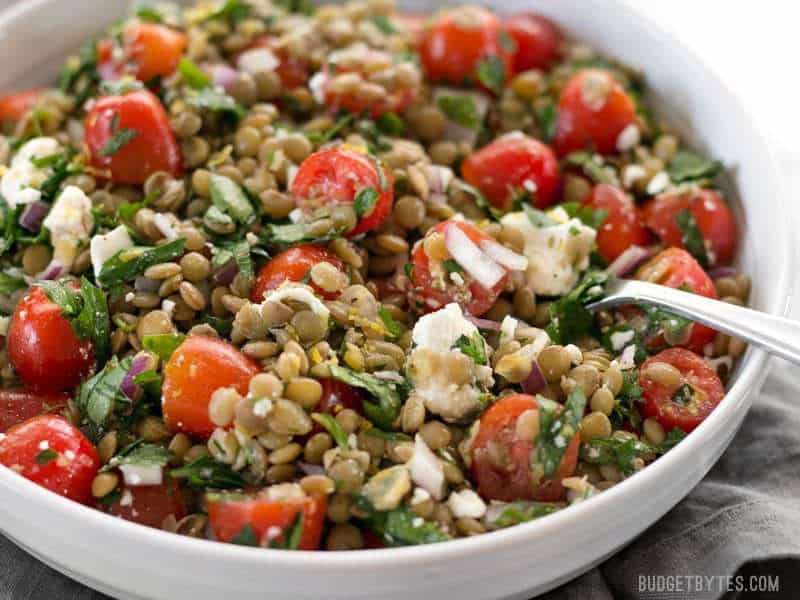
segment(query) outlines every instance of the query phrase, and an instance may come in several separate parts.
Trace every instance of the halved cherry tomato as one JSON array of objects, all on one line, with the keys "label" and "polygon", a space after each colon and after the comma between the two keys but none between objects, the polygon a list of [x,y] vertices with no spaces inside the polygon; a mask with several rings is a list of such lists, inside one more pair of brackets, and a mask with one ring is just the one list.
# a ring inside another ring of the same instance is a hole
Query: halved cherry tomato
[{"label": "halved cherry tomato", "polygon": [[560,156],[579,150],[592,150],[602,154],[611,154],[617,152],[617,141],[620,134],[626,127],[636,123],[636,107],[634,101],[608,71],[600,69],[587,69],[576,74],[568,81],[561,94],[559,102],[554,145]]},{"label": "halved cherry tomato", "polygon": [[45,89],[35,89],[11,94],[0,97],[0,121],[4,122],[9,121],[15,122],[21,120],[24,116],[38,101]]},{"label": "halved cherry tomato", "polygon": [[97,46],[98,70],[105,79],[116,79],[129,72],[142,82],[147,82],[157,77],[166,77],[172,74],[177,68],[187,44],[187,36],[181,32],[161,24],[132,22],[125,27],[122,34],[122,55],[119,60],[115,59],[112,41],[102,40]]},{"label": "halved cherry tomato", "polygon": [[[251,291],[251,299],[254,303],[263,301],[265,293],[278,287],[286,281],[295,282],[303,281],[308,275],[311,268],[316,264],[326,261],[341,271],[344,267],[342,261],[334,254],[322,246],[310,244],[304,244],[289,248],[272,258],[260,270]],[[339,294],[326,292],[310,282],[309,283],[319,295],[327,299],[334,299]]]},{"label": "halved cherry tomato", "polygon": [[101,463],[94,445],[81,432],[62,417],[53,415],[39,415],[11,428],[0,441],[0,463],[46,489],[78,502],[85,503],[91,501],[91,485]]},{"label": "halved cherry tomato", "polygon": [[92,166],[99,169],[110,170],[112,180],[117,183],[142,184],[154,172],[165,171],[178,178],[182,173],[182,160],[180,151],[166,113],[159,99],[149,91],[139,90],[122,95],[102,97],[93,105],[85,120],[85,138]]},{"label": "halved cherry tomato", "polygon": [[202,438],[210,436],[215,428],[208,415],[208,409],[212,394],[218,388],[233,387],[241,394],[247,394],[249,380],[260,371],[259,367],[232,345],[220,340],[204,336],[197,335],[189,337],[179,346],[165,366],[162,393],[162,406],[165,423],[173,431],[179,431]]},{"label": "halved cherry tomato", "polygon": [[248,48],[266,48],[270,50],[278,60],[279,64],[275,71],[280,79],[283,87],[290,90],[305,85],[309,77],[309,66],[307,61],[298,57],[292,55],[286,50],[278,46],[274,37],[268,35],[257,37]]},{"label": "halved cherry tomato", "polygon": [[549,146],[537,140],[519,133],[509,133],[495,140],[467,157],[461,167],[462,175],[467,182],[478,188],[492,205],[501,208],[508,208],[515,193],[527,191],[531,193],[537,208],[546,208],[555,202],[557,190],[559,186],[559,168],[557,158]]},{"label": "halved cherry tomato", "polygon": [[607,216],[598,230],[596,241],[600,255],[610,263],[632,245],[645,246],[650,242],[650,235],[643,223],[642,217],[638,208],[631,197],[618,187],[607,184],[598,184],[584,203],[596,210],[603,210],[607,212]]},{"label": "halved cherry tomato", "polygon": [[493,500],[507,501],[522,500],[557,501],[563,496],[562,479],[571,476],[576,468],[580,442],[578,434],[573,436],[558,467],[552,477],[536,485],[531,478],[531,460],[535,459],[535,445],[533,439],[520,438],[516,430],[517,419],[526,411],[538,411],[538,404],[533,396],[522,394],[512,394],[501,398],[481,416],[478,431],[470,446],[472,457],[472,473],[481,496]]},{"label": "halved cherry tomato", "polygon": [[393,201],[393,177],[389,169],[362,152],[342,147],[337,147],[319,151],[311,155],[302,162],[292,182],[291,193],[296,197],[298,205],[301,209],[310,211],[322,205],[352,204],[359,192],[368,188],[373,189],[379,194],[373,205],[361,216],[355,228],[348,232],[347,236],[353,236],[370,231],[379,227],[389,215]]},{"label": "halved cherry tomato", "polygon": [[301,498],[270,499],[267,492],[255,495],[226,494],[208,495],[206,502],[210,525],[217,540],[229,542],[248,525],[254,532],[259,545],[268,546],[271,541],[282,542],[287,528],[292,525],[299,511],[303,512],[302,533],[298,549],[305,550],[318,550],[325,517],[327,502],[325,496],[313,496]]},{"label": "halved cherry tomato", "polygon": [[[508,279],[507,275],[490,289],[486,289],[463,270],[458,273],[464,285],[454,282],[440,260],[432,261],[424,249],[424,244],[422,240],[413,247],[411,258],[413,267],[411,275],[412,295],[426,312],[438,310],[450,302],[457,302],[463,310],[474,316],[480,316],[491,308],[504,288]],[[425,237],[435,234],[444,235],[445,229],[451,226],[459,227],[471,240],[477,244],[484,240],[492,238],[472,224],[464,221],[449,220],[440,223],[429,230]]]},{"label": "halved cherry tomato", "polygon": [[35,416],[45,413],[55,413],[65,407],[69,397],[66,393],[50,392],[36,392],[24,389],[7,389],[0,391],[0,433],[6,432],[9,428]]},{"label": "halved cherry tomato", "polygon": [[147,486],[120,486],[120,495],[113,503],[106,505],[98,502],[98,508],[113,515],[129,521],[160,529],[168,516],[173,515],[177,521],[187,515],[186,501],[182,490],[174,481],[170,480],[163,484]]},{"label": "halved cherry tomato", "polygon": [[94,367],[94,352],[90,340],[81,341],[75,333],[70,323],[64,316],[61,308],[48,298],[41,287],[33,286],[17,305],[9,326],[8,339],[8,354],[11,365],[28,388],[38,391],[54,392],[74,389]]},{"label": "halved cherry tomato", "polygon": [[646,224],[657,234],[666,245],[683,247],[683,235],[677,224],[676,218],[681,211],[690,210],[703,237],[711,246],[710,258],[714,264],[729,264],[735,255],[738,237],[737,224],[730,209],[718,192],[706,188],[681,194],[665,193],[649,201],[643,208]]},{"label": "halved cherry tomato", "polygon": [[516,44],[516,50],[514,54],[514,67],[517,73],[532,69],[545,69],[558,59],[562,35],[559,29],[549,18],[533,13],[521,13],[507,18],[504,25]]},{"label": "halved cherry tomato", "polygon": [[[678,248],[669,248],[662,251],[641,267],[636,273],[636,278],[649,281],[677,289],[681,289],[710,298],[717,298],[716,289],[711,279],[696,260],[685,250]],[[691,334],[686,343],[680,345],[696,352],[701,352],[705,345],[713,341],[716,334],[714,330],[698,323],[693,323]]]},{"label": "halved cherry tomato", "polygon": [[460,85],[466,82],[480,82],[479,74],[482,64],[493,61],[502,67],[504,80],[507,81],[513,70],[512,66],[514,45],[497,16],[484,8],[475,6],[465,6],[443,12],[427,24],[422,36],[419,52],[428,79],[435,82],[447,82]]},{"label": "halved cherry tomato", "polygon": [[[724,397],[724,388],[716,372],[704,359],[693,352],[680,348],[670,348],[646,360],[641,366],[639,380],[645,401],[643,407],[645,415],[656,419],[666,431],[678,428],[688,433],[698,426],[708,416]],[[676,368],[681,374],[681,382],[674,386],[667,386],[650,378],[648,374],[648,367],[655,363],[666,363]]]}]

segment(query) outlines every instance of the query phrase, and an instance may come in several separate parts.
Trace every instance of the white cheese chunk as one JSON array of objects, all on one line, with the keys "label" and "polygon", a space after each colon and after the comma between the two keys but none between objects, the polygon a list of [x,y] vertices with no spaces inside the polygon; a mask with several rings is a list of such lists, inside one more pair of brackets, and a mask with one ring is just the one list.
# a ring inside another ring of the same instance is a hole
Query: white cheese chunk
[{"label": "white cheese chunk", "polygon": [[124,481],[127,486],[138,486],[161,485],[163,481],[163,473],[161,465],[154,465],[124,464],[119,467],[123,474]]},{"label": "white cheese chunk", "polygon": [[280,62],[273,52],[266,48],[256,48],[247,50],[240,55],[237,63],[240,70],[250,74],[254,74],[265,71],[274,71],[280,64]]},{"label": "white cheese chunk", "polygon": [[479,331],[474,324],[464,318],[461,308],[458,304],[452,303],[439,310],[423,316],[417,321],[412,333],[412,340],[415,346],[443,352],[451,350],[461,336],[471,337]]},{"label": "white cheese chunk", "polygon": [[128,232],[127,227],[121,225],[105,234],[93,236],[90,243],[90,256],[95,276],[98,276],[104,263],[114,256],[120,251],[135,246]]},{"label": "white cheese chunk", "polygon": [[524,212],[514,212],[504,216],[500,221],[505,225],[516,228],[522,233],[524,241],[524,253],[529,262],[526,274],[529,285],[536,294],[551,296],[558,296],[568,293],[577,283],[581,272],[589,267],[589,256],[593,247],[596,235],[595,230],[585,225],[578,219],[571,219],[566,222],[544,227],[535,227]]},{"label": "white cheese chunk", "polygon": [[51,242],[54,248],[53,261],[68,268],[73,264],[79,247],[85,242],[89,240],[90,233],[94,225],[94,219],[91,211],[92,207],[91,201],[81,189],[75,186],[68,186],[61,193],[56,200],[48,215],[43,222],[43,226],[50,231]]},{"label": "white cheese chunk", "polygon": [[56,139],[48,137],[38,137],[30,140],[22,146],[14,157],[9,168],[0,180],[0,191],[11,209],[19,205],[32,203],[38,201],[41,197],[41,193],[38,189],[52,172],[50,167],[37,168],[32,161],[57,154],[61,151],[61,147]]},{"label": "white cheese chunk", "polygon": [[472,518],[479,519],[485,515],[487,508],[486,504],[476,492],[468,489],[459,491],[455,491],[451,493],[447,501],[447,505],[455,518]]},{"label": "white cheese chunk", "polygon": [[317,297],[309,286],[301,284],[286,283],[278,288],[267,293],[263,303],[281,303],[287,300],[305,304],[309,309],[326,322],[329,318],[330,312],[326,305]]},{"label": "white cheese chunk", "polygon": [[437,500],[441,500],[444,496],[445,488],[445,480],[442,463],[427,445],[421,436],[418,433],[415,437],[414,453],[408,465],[413,483],[423,489],[432,497]]}]

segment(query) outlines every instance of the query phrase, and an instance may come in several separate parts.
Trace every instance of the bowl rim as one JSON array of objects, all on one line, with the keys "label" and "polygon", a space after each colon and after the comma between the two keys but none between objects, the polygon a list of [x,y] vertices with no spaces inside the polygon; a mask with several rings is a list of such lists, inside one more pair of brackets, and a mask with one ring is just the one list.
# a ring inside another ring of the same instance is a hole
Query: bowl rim
[{"label": "bowl rim", "polygon": [[[4,467],[0,468],[0,487],[13,487],[41,509],[58,513],[62,518],[82,521],[85,527],[105,529],[105,535],[112,535],[132,544],[158,545],[164,550],[190,557],[214,559],[219,564],[230,561],[255,565],[267,562],[273,567],[300,568],[345,569],[355,564],[361,567],[387,567],[399,561],[418,564],[462,558],[477,552],[489,552],[555,534],[572,521],[588,522],[592,515],[608,513],[613,506],[658,484],[669,470],[702,450],[707,437],[714,431],[730,427],[738,416],[732,405],[737,404],[762,380],[769,357],[761,350],[751,349],[743,359],[737,379],[727,392],[723,401],[701,425],[668,453],[642,470],[586,502],[569,506],[544,518],[471,537],[425,545],[350,551],[287,551],[239,546],[185,537],[120,519],[52,493]],[[737,126],[746,127],[751,138],[759,143],[767,158],[764,169],[779,210],[786,214],[787,201],[782,193],[785,186],[783,175],[778,170],[773,150],[764,135],[755,126],[740,98],[705,60],[671,32],[622,0],[602,0],[614,4],[621,17],[681,58],[694,62],[715,85],[730,99],[737,118]],[[796,261],[795,244],[788,219],[778,219],[781,229],[775,239],[782,240],[781,263],[778,280],[773,284],[777,290],[777,297],[766,310],[770,314],[787,315],[792,301],[791,271]],[[15,5],[0,13],[0,30],[16,19],[54,0],[30,0]]]}]

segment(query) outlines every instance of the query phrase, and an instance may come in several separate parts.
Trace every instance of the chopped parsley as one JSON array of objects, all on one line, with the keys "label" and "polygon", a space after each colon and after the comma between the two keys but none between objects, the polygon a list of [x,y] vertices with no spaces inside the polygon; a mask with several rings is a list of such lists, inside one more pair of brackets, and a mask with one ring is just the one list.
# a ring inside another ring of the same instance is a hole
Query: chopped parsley
[{"label": "chopped parsley", "polygon": [[480,83],[495,93],[500,93],[505,85],[506,75],[504,61],[498,56],[493,54],[487,56],[478,63],[477,70],[477,77]]},{"label": "chopped parsley", "polygon": [[211,84],[211,78],[195,63],[190,59],[185,57],[181,59],[178,68],[184,82],[193,89],[200,90],[210,86]]},{"label": "chopped parsley", "polygon": [[557,110],[554,101],[548,101],[535,107],[534,112],[535,118],[545,140],[550,141],[555,137],[557,118]]},{"label": "chopped parsley", "polygon": [[164,362],[168,361],[171,356],[183,342],[186,336],[180,333],[166,333],[162,334],[156,334],[146,335],[141,339],[143,348],[157,355]]},{"label": "chopped parsley", "polygon": [[438,106],[450,121],[467,128],[477,130],[481,128],[481,122],[475,102],[471,96],[465,95],[443,95],[438,97],[437,102]]},{"label": "chopped parsley", "polygon": [[473,360],[477,365],[484,365],[488,364],[484,339],[479,332],[475,332],[472,336],[461,335],[456,341],[455,346],[464,354]]},{"label": "chopped parsley", "polygon": [[397,32],[397,31],[390,19],[385,15],[378,14],[372,16],[370,20],[381,32],[387,35],[391,35]]},{"label": "chopped parsley", "polygon": [[442,261],[442,267],[449,273],[458,273],[463,272],[463,268],[461,266],[456,260],[452,259],[446,259]]},{"label": "chopped parsley", "polygon": [[35,460],[36,464],[42,466],[46,465],[58,458],[58,453],[51,449],[48,448],[41,451],[36,455]]},{"label": "chopped parsley", "polygon": [[112,156],[121,150],[127,144],[137,137],[138,131],[127,128],[119,128],[119,117],[117,113],[112,118],[110,131],[111,135],[108,141],[104,144],[100,150],[100,154],[105,157]]},{"label": "chopped parsley", "polygon": [[373,187],[364,187],[356,195],[353,203],[354,211],[359,218],[371,213],[374,208],[379,196],[378,191]]},{"label": "chopped parsley", "polygon": [[534,520],[553,513],[563,508],[562,504],[546,502],[528,501],[515,501],[505,505],[500,513],[491,523],[492,527],[497,528],[503,528],[522,523]]},{"label": "chopped parsley", "polygon": [[559,404],[541,396],[537,396],[540,420],[540,428],[539,433],[535,440],[537,449],[537,458],[543,469],[544,476],[549,477],[553,475],[558,467],[573,437],[578,434],[578,430],[586,404],[586,396],[579,387],[570,393],[562,410]]},{"label": "chopped parsley", "polygon": [[246,483],[242,476],[228,466],[215,460],[209,456],[203,456],[182,467],[170,470],[170,477],[177,479],[185,479],[188,486],[199,489],[205,488],[228,489],[243,488]]},{"label": "chopped parsley", "polygon": [[389,336],[395,339],[399,338],[404,333],[405,329],[401,324],[397,322],[385,306],[380,306],[378,313]]},{"label": "chopped parsley", "polygon": [[348,438],[348,435],[334,417],[326,413],[312,413],[311,418],[326,430],[331,436],[338,446],[344,450],[349,450],[350,446]]},{"label": "chopped parsley", "polygon": [[372,423],[384,429],[392,429],[394,421],[398,417],[402,403],[401,396],[396,383],[381,380],[369,373],[356,372],[337,365],[330,365],[331,377],[348,384],[365,390],[377,399],[377,403],[365,400],[363,402],[364,413]]},{"label": "chopped parsley", "polygon": [[694,395],[694,390],[690,384],[686,383],[680,386],[673,394],[671,398],[672,402],[684,406],[688,405],[691,401]]},{"label": "chopped parsley", "polygon": [[562,344],[570,342],[587,333],[592,329],[594,322],[592,313],[587,309],[586,305],[602,297],[604,292],[604,286],[608,278],[608,274],[601,271],[589,271],[578,285],[566,295],[551,304],[550,309],[551,321],[546,330],[554,342]]},{"label": "chopped parsley", "polygon": [[377,511],[366,497],[359,495],[354,498],[354,504],[366,526],[382,539],[387,544],[391,546],[419,545],[449,540],[450,536],[441,530],[437,524],[423,519],[419,517],[404,505],[387,512]]},{"label": "chopped parsley", "polygon": [[135,247],[123,250],[104,263],[97,278],[98,283],[106,287],[113,287],[125,282],[133,280],[151,266],[170,261],[183,255],[185,244],[185,238],[179,238],[158,246],[152,247]]},{"label": "chopped parsley", "polygon": [[702,267],[707,269],[710,265],[709,257],[704,238],[698,226],[694,216],[689,209],[682,209],[675,217],[676,224],[682,235],[682,244],[686,249],[698,262]]},{"label": "chopped parsley", "polygon": [[714,179],[722,170],[722,163],[718,161],[709,159],[688,150],[678,150],[670,161],[668,168],[668,173],[673,183],[704,182],[708,182]]}]

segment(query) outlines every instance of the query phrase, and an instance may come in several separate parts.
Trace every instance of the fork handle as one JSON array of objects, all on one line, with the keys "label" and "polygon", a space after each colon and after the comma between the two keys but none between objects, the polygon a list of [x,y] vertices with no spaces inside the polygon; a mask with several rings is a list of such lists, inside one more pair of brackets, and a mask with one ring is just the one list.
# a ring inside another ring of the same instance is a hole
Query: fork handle
[{"label": "fork handle", "polygon": [[620,292],[589,306],[593,309],[606,308],[623,304],[643,304],[656,306],[711,327],[716,330],[744,340],[770,353],[800,365],[800,322],[694,294],[660,285],[641,281],[627,280],[620,284]]}]

